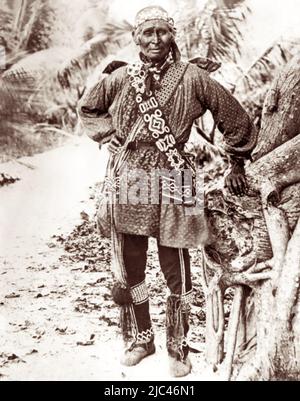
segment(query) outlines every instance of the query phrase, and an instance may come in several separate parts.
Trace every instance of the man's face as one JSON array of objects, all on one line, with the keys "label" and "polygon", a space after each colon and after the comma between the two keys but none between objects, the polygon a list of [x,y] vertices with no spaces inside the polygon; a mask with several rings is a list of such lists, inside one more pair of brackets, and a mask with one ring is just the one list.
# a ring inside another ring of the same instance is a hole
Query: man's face
[{"label": "man's face", "polygon": [[149,60],[156,63],[165,59],[169,52],[173,36],[167,23],[159,20],[154,20],[145,22],[142,27],[139,36],[139,43],[141,51]]}]

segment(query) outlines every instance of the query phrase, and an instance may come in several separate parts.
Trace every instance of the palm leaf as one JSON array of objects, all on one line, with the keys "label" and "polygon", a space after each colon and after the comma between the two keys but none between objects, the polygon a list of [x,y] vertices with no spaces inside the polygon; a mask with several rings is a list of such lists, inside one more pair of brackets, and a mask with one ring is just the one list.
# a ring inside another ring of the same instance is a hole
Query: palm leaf
[{"label": "palm leaf", "polygon": [[[23,58],[2,74],[0,81],[0,91],[2,102],[1,101],[0,113],[11,119],[19,118],[16,112],[16,109],[23,113],[36,114],[34,113],[42,114],[48,107],[49,102],[51,102],[51,94],[49,90],[46,98],[47,89],[51,87],[52,93],[55,89],[55,84],[56,76],[66,56],[71,51],[67,48],[52,48],[28,55]],[[59,93],[59,87],[55,90]]]},{"label": "palm leaf", "polygon": [[277,40],[253,61],[247,71],[242,74],[236,83],[236,86],[244,86],[248,90],[252,90],[260,87],[264,84],[269,82],[273,79],[275,74],[291,57],[291,51],[290,42],[285,42]]},{"label": "palm leaf", "polygon": [[291,42],[278,40],[270,46],[252,62],[246,72],[240,70],[240,77],[236,82],[235,89],[238,96],[243,105],[251,116],[256,124],[258,129],[260,128],[261,116],[264,100],[271,83],[275,76],[285,63],[286,64],[295,52],[299,52],[300,46],[300,41]]},{"label": "palm leaf", "polygon": [[16,63],[3,74],[3,78],[10,81],[17,81],[24,78],[29,77],[36,79],[40,79],[45,76],[53,77],[60,68],[66,57],[70,56],[72,51],[68,48],[64,47],[54,47],[49,49],[44,50],[31,54],[29,54]]},{"label": "palm leaf", "polygon": [[[202,56],[221,61],[234,61],[241,50],[240,44],[242,37],[240,26],[245,20],[250,11],[243,3],[243,1],[231,2],[231,7],[227,8],[223,7],[224,2],[220,2],[215,0],[211,0],[206,3],[203,10],[198,13],[194,11],[186,19],[186,24],[192,27],[193,32],[190,36],[194,38],[190,45],[189,51],[195,53],[196,49],[203,47],[205,52]],[[233,3],[236,3],[234,7]]]},{"label": "palm leaf", "polygon": [[57,76],[60,83],[63,88],[70,88],[71,84],[70,81],[74,73],[79,70],[86,69],[90,66],[98,64],[100,60],[106,57],[109,52],[108,47],[108,36],[104,33],[100,33],[88,41],[84,45],[72,52],[72,54],[64,60],[64,61],[57,72]]},{"label": "palm leaf", "polygon": [[106,24],[103,28],[103,33],[106,33],[107,37],[109,37],[111,42],[118,42],[124,38],[128,37],[128,33],[130,35],[133,30],[133,26],[129,23],[124,20],[120,23],[112,22]]},{"label": "palm leaf", "polygon": [[26,50],[26,43],[32,31],[32,27],[39,15],[39,12],[42,4],[42,0],[13,0],[2,3],[0,7],[0,34],[4,39],[6,43],[6,49],[9,57],[14,58],[14,54]]},{"label": "palm leaf", "polygon": [[122,24],[117,25],[110,23],[105,25],[97,35],[85,43],[71,55],[71,57],[67,58],[58,72],[57,76],[60,83],[63,88],[68,88],[72,85],[70,81],[74,73],[78,72],[78,70],[86,69],[89,67],[94,67],[110,54],[115,53],[121,46],[124,47],[129,43],[131,39],[129,34],[132,29],[131,25],[124,21]]},{"label": "palm leaf", "polygon": [[15,76],[13,80],[0,78],[0,96],[1,100],[0,105],[0,113],[1,119],[13,121],[24,121],[24,116],[29,113],[30,114],[33,107],[37,107],[35,103],[39,102],[37,97],[35,101],[29,102],[30,97],[36,92],[36,85],[35,81],[26,75],[22,75],[17,81]]},{"label": "palm leaf", "polygon": [[24,26],[23,27],[21,32],[20,33],[20,42],[19,47],[22,48],[26,49],[27,48],[27,44],[32,34],[33,28],[36,21],[38,17],[40,12],[41,12],[42,3],[40,0],[31,4],[29,8],[29,11],[26,16],[28,19],[23,21]]}]

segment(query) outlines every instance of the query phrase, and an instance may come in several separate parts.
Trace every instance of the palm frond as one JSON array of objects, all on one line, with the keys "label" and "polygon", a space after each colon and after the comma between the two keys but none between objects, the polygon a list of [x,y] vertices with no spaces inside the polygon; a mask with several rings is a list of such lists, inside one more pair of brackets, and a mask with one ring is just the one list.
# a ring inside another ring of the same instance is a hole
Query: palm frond
[{"label": "palm frond", "polygon": [[1,45],[4,45],[7,53],[8,52],[9,53],[16,45],[18,41],[17,40],[14,36],[13,28],[13,24],[14,18],[12,10],[7,7],[4,6],[6,5],[1,5],[0,14],[0,29]]},{"label": "palm frond", "polygon": [[242,86],[248,91],[258,88],[267,83],[271,82],[274,77],[276,73],[292,56],[289,42],[286,42],[281,40],[277,40],[270,46],[252,62],[247,71],[242,74],[236,83],[236,86]]},{"label": "palm frond", "polygon": [[240,53],[241,48],[240,45],[242,37],[242,33],[240,28],[241,22],[245,20],[246,14],[239,11],[241,7],[229,8],[230,9],[209,6],[203,16],[204,20],[203,24],[206,28],[207,32],[206,37],[206,42],[208,50],[207,57],[227,61],[233,61],[236,59],[236,55]]},{"label": "palm frond", "polygon": [[298,53],[300,49],[300,40],[297,41],[277,40],[256,58],[245,72],[241,70],[239,71],[240,75],[235,84],[235,90],[236,94],[249,114],[251,115],[258,129],[260,128],[261,119],[264,100],[271,83],[275,76],[286,63],[292,58],[294,53]]},{"label": "palm frond", "polygon": [[0,36],[3,37],[6,43],[6,49],[9,56],[13,56],[14,54],[26,49],[24,46],[24,42],[26,43],[27,36],[30,36],[32,32],[32,27],[39,15],[39,11],[44,0],[13,0],[0,5]]},{"label": "palm frond", "polygon": [[228,9],[229,8],[233,8],[235,7],[244,1],[245,0],[218,0],[218,2],[221,8],[222,6]]},{"label": "palm frond", "polygon": [[66,57],[71,56],[72,52],[69,48],[63,47],[54,47],[49,49],[44,50],[28,55],[24,57],[16,63],[3,74],[3,78],[10,81],[18,81],[27,77],[36,79],[40,79],[45,76],[49,76],[53,77],[60,68]]},{"label": "palm frond", "polygon": [[41,1],[40,0],[35,2],[30,5],[28,14],[28,18],[25,22],[24,20],[24,25],[20,34],[20,42],[19,47],[22,48],[26,49],[27,48],[27,44],[32,34],[33,28],[36,21],[42,5]]},{"label": "palm frond", "polygon": [[72,75],[80,70],[95,66],[101,62],[107,56],[116,52],[121,46],[124,47],[130,42],[130,33],[132,28],[130,24],[126,22],[120,25],[106,24],[101,31],[96,36],[89,40],[72,54],[71,57],[67,58],[58,72],[57,76],[60,83],[63,88],[69,88],[71,84]]},{"label": "palm frond", "polygon": [[121,21],[123,22],[118,23],[114,22],[114,23],[111,22],[106,24],[102,29],[103,33],[106,33],[107,37],[109,37],[111,42],[118,42],[124,38],[128,37],[128,33],[129,34],[133,31],[133,26],[125,20]]},{"label": "palm frond", "polygon": [[17,80],[15,78],[11,81],[7,79],[0,78],[0,96],[1,100],[0,107],[0,115],[2,120],[9,121],[23,121],[26,114],[30,114],[31,111],[34,106],[34,101],[31,105],[28,100],[32,94],[36,92],[36,85],[35,81],[31,78],[25,75],[21,77]]},{"label": "palm frond", "polygon": [[240,27],[247,17],[250,11],[245,5],[243,0],[232,2],[230,8],[224,7],[225,1],[209,0],[201,11],[191,10],[184,16],[185,24],[179,24],[186,27],[184,33],[187,38],[186,42],[187,52],[190,55],[198,53],[202,56],[221,61],[234,61],[241,50],[240,44],[242,37],[242,32]]},{"label": "palm frond", "polygon": [[18,118],[18,112],[36,115],[44,113],[48,107],[47,104],[52,101],[50,96],[56,96],[49,91],[59,91],[58,83],[55,88],[56,75],[69,50],[68,48],[52,48],[28,55],[19,61],[1,75],[0,80],[0,93],[1,99],[0,114],[12,119]]}]

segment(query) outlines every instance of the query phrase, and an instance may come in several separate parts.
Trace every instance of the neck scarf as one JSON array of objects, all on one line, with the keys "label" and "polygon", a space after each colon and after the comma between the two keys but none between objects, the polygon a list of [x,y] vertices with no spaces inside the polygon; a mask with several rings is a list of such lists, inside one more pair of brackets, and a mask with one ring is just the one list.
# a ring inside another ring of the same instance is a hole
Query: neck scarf
[{"label": "neck scarf", "polygon": [[161,87],[161,80],[164,74],[168,69],[173,62],[171,55],[171,53],[163,60],[157,63],[150,62],[141,52],[140,54],[140,58],[142,62],[142,68],[145,73],[145,85],[147,93],[153,92]]},{"label": "neck scarf", "polygon": [[155,89],[159,89],[161,86],[161,80],[171,64],[174,63],[179,62],[181,58],[181,54],[175,41],[173,40],[170,47],[170,51],[166,58],[158,63],[154,63],[150,61],[145,57],[143,53],[140,53],[139,55],[142,62],[142,67],[145,72],[145,82],[146,90],[149,94],[149,91],[153,92]]}]

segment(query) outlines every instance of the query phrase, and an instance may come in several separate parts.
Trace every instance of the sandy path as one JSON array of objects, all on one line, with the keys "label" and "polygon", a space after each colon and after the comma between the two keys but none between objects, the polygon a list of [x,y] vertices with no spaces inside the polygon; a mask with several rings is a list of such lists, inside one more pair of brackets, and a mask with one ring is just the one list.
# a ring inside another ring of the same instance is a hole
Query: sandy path
[{"label": "sandy path", "polygon": [[[32,157],[19,160],[22,164],[15,162],[1,164],[1,172],[20,177],[20,181],[6,187],[0,188],[0,267],[0,380],[160,380],[169,379],[163,329],[157,331],[157,353],[145,360],[136,368],[122,368],[118,361],[121,344],[115,324],[110,327],[101,324],[98,317],[106,313],[106,309],[102,308],[102,297],[109,297],[101,283],[106,280],[107,272],[82,273],[82,263],[59,261],[59,257],[63,254],[63,248],[51,245],[51,235],[67,235],[80,221],[80,212],[84,211],[91,215],[94,211],[94,200],[90,199],[90,188],[103,176],[107,157],[106,150],[100,151],[90,140],[81,138],[63,147]],[[211,379],[203,371],[202,354],[193,354],[194,370],[185,380]],[[94,306],[89,310],[80,310],[77,306],[87,299]],[[116,311],[112,309],[112,320],[117,321]],[[197,349],[204,348],[200,342]]]}]

